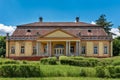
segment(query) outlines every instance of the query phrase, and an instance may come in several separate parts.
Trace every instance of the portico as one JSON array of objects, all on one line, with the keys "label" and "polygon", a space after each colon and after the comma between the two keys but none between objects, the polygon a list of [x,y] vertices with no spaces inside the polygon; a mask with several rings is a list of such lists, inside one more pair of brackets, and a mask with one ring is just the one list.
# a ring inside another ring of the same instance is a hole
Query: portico
[{"label": "portico", "polygon": [[72,40],[68,39],[70,40],[65,39],[67,40],[63,39],[65,40],[59,38],[58,40],[52,40],[54,39],[48,40],[37,40],[37,41],[36,45],[37,43],[36,48],[37,52],[36,55],[41,56],[59,56],[63,55],[68,56],[73,56],[71,55],[75,56],[76,55],[77,56],[81,54],[80,48],[81,50],[80,44],[80,40],[76,40],[78,39],[74,40],[70,39]]}]

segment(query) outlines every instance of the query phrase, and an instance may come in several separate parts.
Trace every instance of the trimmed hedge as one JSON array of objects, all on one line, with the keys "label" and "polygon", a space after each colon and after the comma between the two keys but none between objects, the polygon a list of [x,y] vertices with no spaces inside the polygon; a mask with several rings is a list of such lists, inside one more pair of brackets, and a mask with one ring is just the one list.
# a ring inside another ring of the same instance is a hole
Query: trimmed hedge
[{"label": "trimmed hedge", "polygon": [[0,60],[0,64],[19,64],[19,62],[15,60],[10,60],[8,59],[4,60],[6,59],[2,60],[4,59]]},{"label": "trimmed hedge", "polygon": [[26,65],[24,64],[20,65],[12,64],[14,65],[8,64],[4,64],[6,65],[1,65],[0,68],[0,76],[5,77],[39,77],[40,75],[40,66],[38,65]]},{"label": "trimmed hedge", "polygon": [[57,63],[57,58],[55,57],[50,57],[48,58],[43,58],[39,61],[43,64],[45,64],[56,65]]},{"label": "trimmed hedge", "polygon": [[120,60],[116,60],[112,62],[113,67],[114,66],[116,66],[120,65]]},{"label": "trimmed hedge", "polygon": [[92,67],[97,66],[98,62],[99,61],[95,58],[86,58],[86,59],[82,57],[71,57],[61,56],[59,60],[61,64],[71,65],[75,66],[86,67]]}]

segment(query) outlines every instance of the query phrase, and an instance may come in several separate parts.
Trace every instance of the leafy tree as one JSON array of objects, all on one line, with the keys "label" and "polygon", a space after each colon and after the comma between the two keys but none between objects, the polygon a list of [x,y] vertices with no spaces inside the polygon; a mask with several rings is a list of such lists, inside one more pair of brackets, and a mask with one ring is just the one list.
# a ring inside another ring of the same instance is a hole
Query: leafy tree
[{"label": "leafy tree", "polygon": [[113,55],[116,56],[120,55],[120,37],[118,37],[114,39],[113,42]]},{"label": "leafy tree", "polygon": [[118,26],[119,34],[120,32],[120,26]]},{"label": "leafy tree", "polygon": [[0,36],[0,56],[6,57],[5,56],[6,50],[6,46],[5,37],[4,36]]},{"label": "leafy tree", "polygon": [[99,19],[95,21],[96,23],[97,24],[104,27],[104,30],[109,34],[112,26],[113,26],[112,22],[110,21],[111,22],[107,21],[106,17],[107,16],[103,14],[99,16],[101,17],[97,18]]}]

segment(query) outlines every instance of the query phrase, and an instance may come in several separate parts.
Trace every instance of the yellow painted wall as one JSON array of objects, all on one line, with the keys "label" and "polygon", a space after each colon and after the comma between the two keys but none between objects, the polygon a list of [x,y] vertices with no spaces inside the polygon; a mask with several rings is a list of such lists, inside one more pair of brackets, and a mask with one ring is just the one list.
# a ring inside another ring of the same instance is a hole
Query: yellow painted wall
[{"label": "yellow painted wall", "polygon": [[8,41],[6,41],[6,57],[8,57]]},{"label": "yellow painted wall", "polygon": [[[111,47],[110,42],[108,41],[81,41],[81,45],[86,45],[86,56],[110,56],[111,53],[110,54],[109,52],[111,52]],[[36,43],[36,40],[35,42],[29,41],[11,41],[10,44],[10,46],[14,46],[15,44],[15,54],[9,54],[11,56],[31,56],[33,52],[33,44],[35,47]],[[57,44],[63,44],[65,48],[64,50],[64,54],[66,54],[66,42],[51,42],[52,51],[51,49],[51,52],[53,56],[54,54],[54,46]],[[99,49],[98,48],[99,51],[97,55],[93,53],[93,48],[95,44],[97,44]],[[25,52],[26,53],[22,54],[20,52],[21,45],[25,45]],[[43,54],[44,50],[44,47],[47,43],[48,42],[45,42],[41,43],[41,51]],[[104,45],[107,45],[108,46],[108,53],[109,54],[104,54]],[[8,57],[8,42],[6,40],[6,57]],[[75,45],[73,46],[76,47],[76,42],[72,42],[71,45]]]},{"label": "yellow painted wall", "polygon": [[[110,50],[109,51],[110,45],[109,41],[82,41],[82,45],[86,45],[86,56],[108,56],[112,53],[109,52]],[[98,54],[94,54],[94,49],[93,51],[94,45],[97,45],[98,47]],[[108,47],[108,54],[104,54],[104,45],[107,45]]]},{"label": "yellow painted wall", "polygon": [[103,49],[104,51],[103,47],[104,48],[103,42],[99,42],[99,56],[103,56],[104,52]]},{"label": "yellow painted wall", "polygon": [[86,53],[87,53],[86,56],[93,56],[93,42],[89,41],[88,41],[86,45],[86,50],[87,48]]},{"label": "yellow painted wall", "polygon": [[31,56],[32,54],[33,47],[32,46],[32,42],[30,41],[26,42],[25,43],[25,56]]},{"label": "yellow painted wall", "polygon": [[20,45],[19,41],[16,41],[15,44],[15,52],[16,56],[20,56]]},{"label": "yellow painted wall", "polygon": [[56,31],[54,32],[49,34],[44,37],[74,37],[64,32],[60,31]]}]

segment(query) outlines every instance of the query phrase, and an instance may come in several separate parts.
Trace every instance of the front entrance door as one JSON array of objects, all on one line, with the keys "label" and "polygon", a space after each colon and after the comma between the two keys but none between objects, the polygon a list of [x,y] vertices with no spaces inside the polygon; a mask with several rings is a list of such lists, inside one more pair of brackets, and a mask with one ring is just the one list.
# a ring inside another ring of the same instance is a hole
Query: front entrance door
[{"label": "front entrance door", "polygon": [[54,54],[57,56],[59,56],[64,54],[64,45],[58,44],[54,47]]}]

